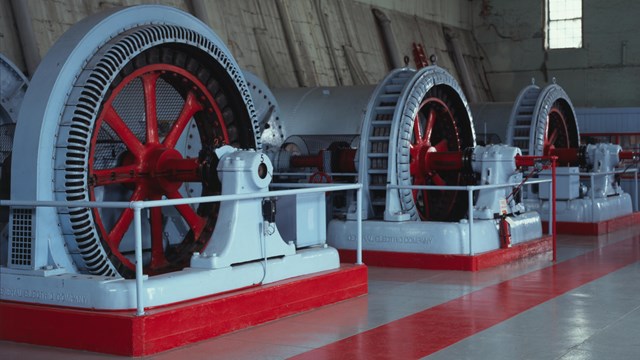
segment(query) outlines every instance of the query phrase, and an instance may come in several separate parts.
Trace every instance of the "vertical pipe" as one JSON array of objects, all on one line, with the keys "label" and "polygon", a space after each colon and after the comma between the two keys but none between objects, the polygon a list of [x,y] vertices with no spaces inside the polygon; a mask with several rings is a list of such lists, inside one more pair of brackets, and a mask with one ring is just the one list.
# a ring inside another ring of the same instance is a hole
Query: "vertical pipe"
[{"label": "vertical pipe", "polygon": [[357,203],[356,207],[357,215],[357,255],[356,264],[361,265],[363,264],[362,257],[362,184],[357,191],[357,200],[356,198]]},{"label": "vertical pipe", "polygon": [[636,168],[634,174],[634,211],[639,211],[638,206],[638,168]]},{"label": "vertical pipe", "polygon": [[557,257],[556,224],[556,163],[557,157],[552,157],[552,220],[550,223],[550,227],[552,227],[552,245],[553,249],[552,254],[552,261],[555,262],[557,261]]},{"label": "vertical pipe", "polygon": [[472,256],[473,254],[473,241],[472,237],[473,231],[473,188],[468,188],[468,202],[469,206],[468,208],[468,212],[469,238],[469,255]]},{"label": "vertical pipe", "polygon": [[31,17],[27,1],[25,0],[11,0],[11,5],[13,14],[17,28],[17,34],[19,38],[29,77],[32,77],[36,70],[41,60],[34,31]]},{"label": "vertical pipe", "polygon": [[200,20],[209,26],[212,26],[206,9],[206,5],[204,4],[204,0],[191,0],[191,4],[193,9],[194,15]]},{"label": "vertical pipe", "polygon": [[378,9],[374,8],[372,11],[381,29],[383,39],[391,65],[392,65],[392,69],[401,68],[405,66],[401,58],[400,52],[398,49],[398,45],[393,33],[391,25],[391,21],[385,13]]},{"label": "vertical pipe", "polygon": [[592,203],[591,204],[591,222],[595,222],[595,215],[594,217],[595,211],[594,212],[595,202],[595,187],[594,174],[592,173],[588,176],[590,176],[590,181],[591,191],[590,198]]},{"label": "vertical pipe", "polygon": [[[549,209],[548,218],[549,227],[548,225],[548,235],[553,235],[553,229],[551,225],[553,216],[553,207],[550,203]],[[548,183],[549,189],[549,193],[553,194],[553,185],[554,187],[553,179],[553,175],[552,177],[552,181]]]},{"label": "vertical pipe", "polygon": [[315,0],[316,12],[317,12],[320,26],[327,48],[331,65],[334,70],[334,77],[336,81],[337,86],[341,86],[345,84],[343,84],[343,80],[340,73],[338,64],[337,55],[333,46],[331,34],[331,27],[329,24],[324,12],[321,0]]},{"label": "vertical pipe", "polygon": [[139,202],[134,202],[132,205],[134,213],[135,256],[136,276],[136,302],[137,308],[136,315],[140,316],[144,315],[144,309],[143,296],[144,296],[143,279],[142,245],[141,213],[141,208]]},{"label": "vertical pipe", "polygon": [[455,62],[458,68],[459,74],[461,78],[461,81],[466,91],[465,92],[470,103],[478,103],[480,100],[477,92],[474,86],[474,82],[472,78],[470,70],[466,63],[458,37],[459,35],[449,28],[445,28],[445,35],[450,42],[453,50]]},{"label": "vertical pipe", "polygon": [[301,59],[301,55],[296,44],[293,26],[291,20],[287,7],[282,0],[276,0],[275,2],[283,30],[287,47],[291,58],[295,76],[299,87],[309,87],[310,85],[306,78],[305,74],[303,70],[303,65]]}]

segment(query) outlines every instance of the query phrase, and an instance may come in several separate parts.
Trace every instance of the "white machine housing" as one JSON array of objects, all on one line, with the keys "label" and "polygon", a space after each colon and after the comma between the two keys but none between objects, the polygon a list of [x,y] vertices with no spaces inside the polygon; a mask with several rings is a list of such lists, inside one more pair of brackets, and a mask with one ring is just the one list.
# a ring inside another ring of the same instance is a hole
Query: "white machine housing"
[{"label": "white machine housing", "polygon": [[[595,174],[593,184],[586,176],[581,180],[579,167],[557,168],[557,193],[556,197],[557,221],[568,222],[581,222],[588,223],[604,221],[627,215],[633,213],[632,200],[630,194],[624,192],[616,179],[615,174],[611,174],[620,163],[619,154],[621,150],[620,145],[601,143],[603,144],[586,145],[583,150],[585,166],[584,171]],[[528,207],[539,210],[544,221],[548,220],[548,212],[550,195],[547,188],[541,187],[538,199],[531,193],[526,201]],[[540,178],[547,178],[551,176],[549,171],[542,171]]]},{"label": "white machine housing", "polygon": [[[247,199],[224,202],[221,208],[220,219],[208,247],[201,253],[193,254],[191,266],[179,271],[145,278],[143,302],[147,307],[160,306],[228,291],[253,285],[269,283],[292,277],[339,268],[338,252],[320,241],[298,250],[292,242],[286,243],[280,236],[276,224],[264,221],[262,214],[262,199]],[[135,279],[74,273],[62,268],[47,268],[34,271],[21,270],[2,266],[0,270],[0,300],[16,301],[103,310],[120,310],[136,308]],[[220,148],[221,159],[218,168],[223,187],[223,195],[239,194],[268,193],[272,166],[267,156],[255,151],[236,151],[229,147]],[[310,222],[310,229],[298,229],[303,234],[318,228],[319,224]],[[318,202],[315,212],[323,212],[324,203]],[[42,242],[48,239],[35,239]]]},{"label": "white machine housing", "polygon": [[[227,147],[217,148],[222,195],[267,193],[272,177],[272,166],[267,156],[259,152],[261,148],[258,123],[251,95],[239,67],[222,41],[208,26],[185,12],[165,6],[146,5],[109,10],[80,21],[53,46],[32,79],[38,85],[27,90],[16,129],[13,153],[11,200],[29,205],[10,207],[8,250],[0,247],[0,300],[15,301],[104,310],[136,309],[135,280],[125,278],[108,254],[89,261],[90,252],[103,254],[74,240],[75,224],[69,221],[71,208],[89,212],[83,203],[90,198],[70,200],[65,194],[69,182],[66,177],[70,138],[80,118],[76,117],[78,100],[92,99],[93,106],[100,107],[109,91],[86,95],[88,77],[105,72],[95,64],[112,60],[122,67],[139,54],[163,44],[176,44],[188,47],[201,56],[208,56],[206,64],[219,63],[219,75],[228,76],[229,96],[235,96],[234,106],[246,113],[246,121],[250,127],[246,142],[257,150],[237,151]],[[221,205],[214,231],[201,253],[194,253],[189,266],[178,271],[169,270],[159,275],[145,276],[143,299],[145,306],[160,306],[254,285],[337,268],[340,262],[336,250],[326,246],[324,237],[315,237],[313,241],[297,239],[293,242],[283,241],[275,224],[262,217],[262,199],[244,199],[225,202]],[[314,218],[299,218],[296,223],[301,235],[319,227]],[[87,193],[89,167],[86,162],[84,166],[75,166],[83,183],[81,191]],[[95,112],[87,115],[83,136],[94,130]],[[153,236],[145,231],[144,220],[153,217],[143,210],[143,250]],[[36,207],[33,202],[64,201],[66,205],[57,207]],[[113,49],[121,49],[123,42],[128,56],[109,57]],[[317,212],[324,212],[324,201],[305,205]],[[86,156],[94,145],[85,140],[81,149]],[[115,80],[121,67],[107,68]],[[103,269],[91,268],[95,259],[104,264]],[[109,79],[100,82],[101,91],[109,87]],[[295,241],[306,243],[305,249],[296,249]],[[96,223],[87,222],[87,227],[95,231]],[[193,154],[186,152],[184,158],[197,159]],[[170,65],[181,70],[180,61]],[[135,232],[130,225],[126,234]],[[110,199],[96,197],[98,202]],[[187,137],[188,130],[181,137]]]},{"label": "white machine housing", "polygon": [[[500,217],[506,214],[510,226],[511,244],[517,244],[542,237],[541,217],[534,211],[525,212],[525,207],[512,196],[513,187],[505,187],[479,190],[474,205],[473,224],[472,229],[473,235],[470,243],[469,224],[468,218],[455,222],[418,221],[410,220],[398,222],[394,221],[366,220],[363,224],[363,249],[380,251],[418,253],[469,255],[495,250],[501,247],[499,228]],[[492,185],[522,182],[522,174],[516,170],[515,156],[521,154],[520,149],[505,145],[475,146],[471,159],[473,171],[481,175],[478,185]],[[356,222],[351,220],[332,220],[329,225],[329,244],[339,249],[356,249]]]}]

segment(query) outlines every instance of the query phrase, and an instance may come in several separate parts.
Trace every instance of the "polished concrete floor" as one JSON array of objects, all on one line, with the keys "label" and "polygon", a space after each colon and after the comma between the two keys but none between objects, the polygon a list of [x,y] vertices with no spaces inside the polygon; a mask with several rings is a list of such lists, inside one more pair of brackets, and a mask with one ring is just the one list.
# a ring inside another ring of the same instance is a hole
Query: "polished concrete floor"
[{"label": "polished concrete floor", "polygon": [[[549,254],[479,272],[437,271],[369,267],[369,294],[364,296],[149,357],[153,359],[253,359],[495,359],[640,359],[640,224],[605,236],[577,236],[559,235],[558,240],[558,263],[551,264]],[[0,342],[0,359],[112,359],[118,357],[92,353],[4,342]]]}]

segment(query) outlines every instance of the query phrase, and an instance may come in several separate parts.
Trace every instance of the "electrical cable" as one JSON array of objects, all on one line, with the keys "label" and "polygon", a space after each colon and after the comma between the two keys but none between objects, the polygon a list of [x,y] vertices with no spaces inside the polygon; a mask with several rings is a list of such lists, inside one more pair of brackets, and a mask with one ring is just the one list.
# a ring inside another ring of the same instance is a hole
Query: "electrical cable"
[{"label": "electrical cable", "polygon": [[544,168],[544,166],[538,168],[538,167],[534,166],[532,171],[526,176],[523,179],[512,191],[505,199],[509,204],[509,198],[514,197],[520,190],[525,183],[527,181],[534,175],[540,173]]},{"label": "electrical cable", "polygon": [[269,222],[263,221],[260,225],[259,231],[260,235],[261,246],[263,257],[263,261],[260,262],[263,268],[263,275],[260,281],[259,280],[259,285],[262,285],[267,275],[267,266],[268,258],[266,250],[266,240],[265,238],[268,233],[267,229],[269,228]]}]

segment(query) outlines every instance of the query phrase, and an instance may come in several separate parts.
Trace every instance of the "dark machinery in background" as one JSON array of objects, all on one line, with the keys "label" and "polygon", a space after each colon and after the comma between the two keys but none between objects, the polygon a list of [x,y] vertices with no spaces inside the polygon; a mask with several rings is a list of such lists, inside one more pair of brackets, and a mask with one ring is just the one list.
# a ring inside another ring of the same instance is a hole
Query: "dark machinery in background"
[{"label": "dark machinery in background", "polygon": [[[10,178],[11,154],[13,142],[13,138],[21,104],[22,104],[29,82],[25,75],[10,61],[0,53],[0,199],[8,199],[10,194]],[[8,209],[4,208],[0,208],[0,252],[6,254],[6,247],[8,236],[6,225],[8,221]]]}]

